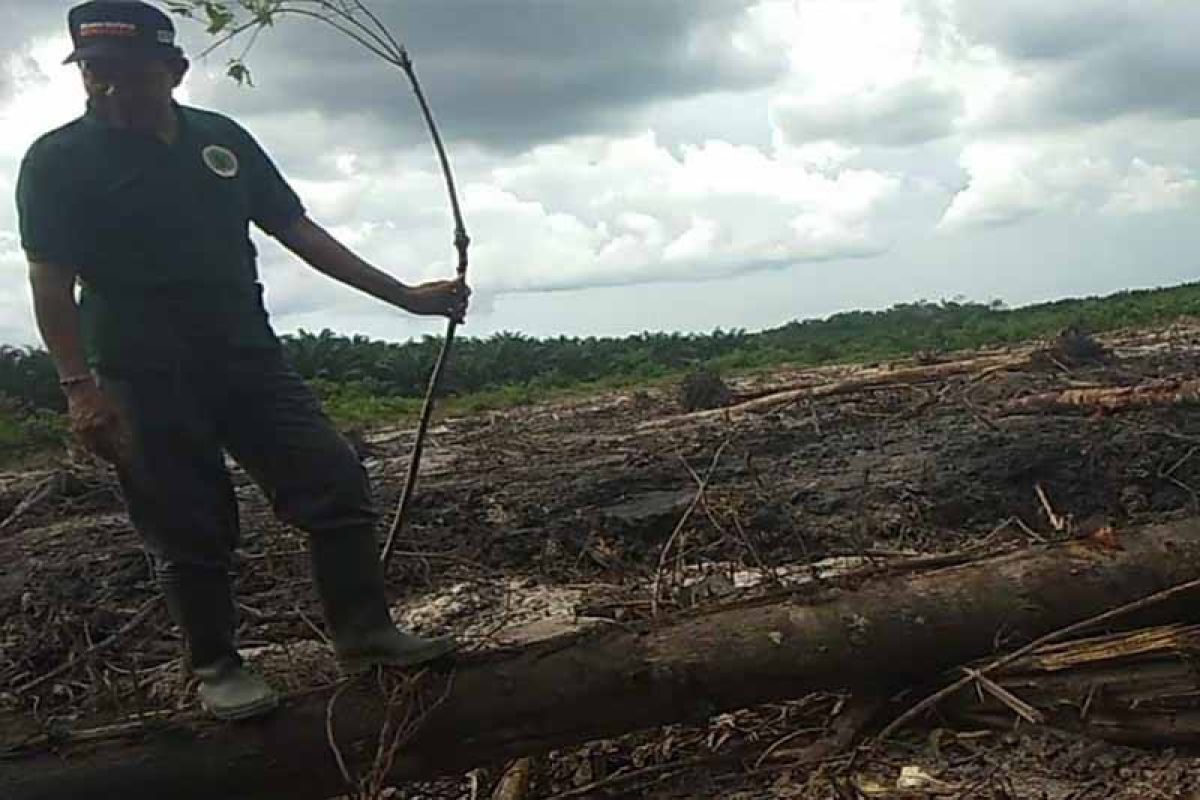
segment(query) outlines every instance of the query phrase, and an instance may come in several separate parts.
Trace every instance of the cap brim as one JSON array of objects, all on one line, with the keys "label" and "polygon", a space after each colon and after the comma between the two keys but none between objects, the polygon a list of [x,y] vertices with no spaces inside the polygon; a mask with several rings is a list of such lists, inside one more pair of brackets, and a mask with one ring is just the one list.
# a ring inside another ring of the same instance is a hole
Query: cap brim
[{"label": "cap brim", "polygon": [[146,47],[131,47],[126,44],[107,42],[96,42],[76,49],[64,60],[63,64],[69,64],[91,59],[110,59],[128,61],[146,61],[167,58],[177,55],[178,51],[175,47],[165,45]]}]

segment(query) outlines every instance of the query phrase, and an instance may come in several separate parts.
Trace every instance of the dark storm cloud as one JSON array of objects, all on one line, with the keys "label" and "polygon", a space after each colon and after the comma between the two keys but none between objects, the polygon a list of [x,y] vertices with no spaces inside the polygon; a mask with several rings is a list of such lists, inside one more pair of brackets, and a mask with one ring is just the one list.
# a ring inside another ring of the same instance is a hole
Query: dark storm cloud
[{"label": "dark storm cloud", "polygon": [[781,104],[775,111],[775,119],[790,143],[799,144],[828,139],[860,145],[909,146],[943,138],[951,133],[954,119],[962,111],[962,100],[958,94],[939,89],[927,81],[913,81],[888,90],[867,94],[848,100],[840,98],[836,103],[807,103]]},{"label": "dark storm cloud", "polygon": [[[420,0],[416,2],[372,4],[413,55],[417,71],[447,136],[507,151],[568,135],[620,130],[637,111],[656,101],[724,90],[739,90],[766,84],[787,68],[784,53],[738,51],[731,43],[731,34],[749,3],[745,0],[567,0],[552,2],[496,2],[492,0]],[[251,54],[250,64],[260,91],[197,90],[197,102],[211,102],[236,113],[268,114],[306,104],[333,118],[366,116],[403,144],[424,136],[402,75],[329,30],[308,20],[289,20],[264,34]],[[190,42],[200,44],[195,24],[184,23]],[[226,53],[210,56],[219,67]]]},{"label": "dark storm cloud", "polygon": [[1017,95],[1007,98],[1000,122],[1028,127],[1051,123],[1099,122],[1131,114],[1144,114],[1171,120],[1200,115],[1200,94],[1194,89],[1194,76],[1200,73],[1200,50],[1194,40],[1200,28],[1200,5],[1192,2],[1128,2],[1124,0],[1081,0],[1057,4],[1026,1],[1002,3],[985,0],[962,0],[956,17],[963,33],[975,42],[993,45],[1029,77],[1029,84]]}]

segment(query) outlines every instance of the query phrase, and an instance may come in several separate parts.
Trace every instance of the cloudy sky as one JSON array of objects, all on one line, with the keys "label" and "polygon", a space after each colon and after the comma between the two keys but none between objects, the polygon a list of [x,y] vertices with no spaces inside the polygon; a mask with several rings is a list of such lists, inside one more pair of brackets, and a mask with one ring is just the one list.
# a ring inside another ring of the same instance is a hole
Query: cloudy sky
[{"label": "cloudy sky", "polygon": [[[842,310],[955,297],[1015,304],[1196,280],[1200,265],[1200,93],[1195,89],[1200,70],[1200,3],[1179,0],[375,0],[371,4],[408,46],[448,144],[470,233],[476,301],[467,334],[518,331],[533,335],[619,335],[649,330],[759,329]],[[222,75],[229,50],[196,60],[179,99],[235,116],[267,147],[317,219],[375,264],[409,282],[453,275],[454,253],[447,197],[414,100],[400,72],[317,24],[284,21],[259,39],[249,57],[256,88],[240,88]],[[69,49],[63,22],[69,2],[0,0],[0,192],[9,199],[0,205],[0,343],[35,342],[12,198],[19,158],[36,135],[81,113],[78,73],[59,63]],[[326,328],[396,340],[442,330],[437,321],[413,319],[329,282],[265,240],[260,246],[269,306],[281,331]],[[193,55],[207,42],[200,25],[180,20],[181,39]]]}]

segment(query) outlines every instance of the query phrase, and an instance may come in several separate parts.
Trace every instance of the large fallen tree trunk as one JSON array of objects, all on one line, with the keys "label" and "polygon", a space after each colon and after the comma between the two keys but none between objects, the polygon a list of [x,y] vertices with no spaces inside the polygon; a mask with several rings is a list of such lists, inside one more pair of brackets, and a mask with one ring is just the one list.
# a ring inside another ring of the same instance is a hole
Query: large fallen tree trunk
[{"label": "large fallen tree trunk", "polygon": [[[929,680],[945,669],[1022,642],[1200,576],[1200,519],[1128,531],[1115,549],[1083,540],[881,582],[810,607],[794,599],[716,611],[645,631],[613,627],[460,664],[441,703],[397,755],[391,775],[397,780],[450,772],[667,723],[702,720],[715,713],[824,690],[891,687]],[[329,747],[326,693],[295,699],[268,720],[239,726],[199,723],[144,733],[138,739],[58,744],[53,752],[11,752],[0,763],[0,796],[9,800],[115,798],[326,798],[343,790],[343,778]],[[334,737],[352,771],[373,757],[386,711],[371,680],[341,694],[332,716]],[[1198,598],[1189,597],[1127,621],[1142,624],[1184,619]]]}]

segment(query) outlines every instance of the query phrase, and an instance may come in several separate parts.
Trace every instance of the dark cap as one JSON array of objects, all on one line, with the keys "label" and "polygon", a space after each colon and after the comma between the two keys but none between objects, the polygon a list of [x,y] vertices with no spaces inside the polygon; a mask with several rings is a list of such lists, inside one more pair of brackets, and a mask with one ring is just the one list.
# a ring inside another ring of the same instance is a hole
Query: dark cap
[{"label": "dark cap", "polygon": [[72,8],[68,15],[68,24],[75,49],[63,63],[70,63],[88,59],[111,58],[146,60],[178,56],[182,52],[175,46],[175,28],[170,18],[158,8],[138,0],[90,0]]}]

